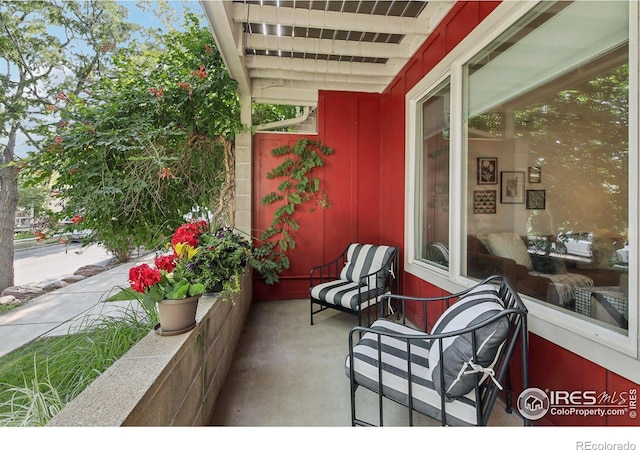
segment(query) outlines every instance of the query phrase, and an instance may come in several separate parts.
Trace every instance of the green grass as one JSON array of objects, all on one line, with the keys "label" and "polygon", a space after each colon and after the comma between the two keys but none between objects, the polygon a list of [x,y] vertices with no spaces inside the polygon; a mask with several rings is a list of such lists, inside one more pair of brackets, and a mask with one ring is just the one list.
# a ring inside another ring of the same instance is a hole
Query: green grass
[{"label": "green grass", "polygon": [[14,234],[14,241],[33,238],[35,237],[35,234],[32,232],[19,232]]},{"label": "green grass", "polygon": [[114,295],[107,298],[107,302],[115,301],[134,300],[142,300],[142,294],[138,293],[129,287],[127,288],[117,288],[122,290]]},{"label": "green grass", "polygon": [[126,309],[122,318],[104,318],[97,322],[82,324],[82,332],[58,337],[44,338],[0,358],[0,426],[43,426],[61,409],[150,331],[158,320],[154,311],[142,318],[131,309]]},{"label": "green grass", "polygon": [[11,310],[19,306],[19,304],[15,303],[10,304],[0,305],[0,313]]}]

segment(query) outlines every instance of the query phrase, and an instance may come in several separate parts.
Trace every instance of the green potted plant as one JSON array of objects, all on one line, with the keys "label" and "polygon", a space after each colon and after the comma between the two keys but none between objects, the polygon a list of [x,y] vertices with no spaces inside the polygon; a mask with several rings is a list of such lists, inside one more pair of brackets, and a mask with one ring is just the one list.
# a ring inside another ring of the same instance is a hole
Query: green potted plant
[{"label": "green potted plant", "polygon": [[189,267],[195,275],[195,279],[204,284],[207,292],[214,292],[223,290],[229,292],[238,292],[240,288],[240,278],[246,270],[251,259],[252,247],[249,241],[229,227],[222,227],[211,233],[204,233],[199,236],[198,250],[190,261]]}]

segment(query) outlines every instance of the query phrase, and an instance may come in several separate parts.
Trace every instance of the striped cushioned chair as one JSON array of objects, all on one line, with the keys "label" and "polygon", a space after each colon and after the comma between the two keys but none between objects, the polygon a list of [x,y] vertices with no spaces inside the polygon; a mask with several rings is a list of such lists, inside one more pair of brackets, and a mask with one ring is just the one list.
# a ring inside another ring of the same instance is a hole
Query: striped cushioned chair
[{"label": "striped cushioned chair", "polygon": [[396,292],[395,268],[398,249],[391,246],[351,243],[343,253],[331,262],[312,268],[310,276],[310,317],[312,326],[314,315],[329,308],[340,310],[357,316],[359,325],[362,325],[362,311],[370,306],[377,304],[383,295]]},{"label": "striped cushioned chair", "polygon": [[[511,412],[511,389],[507,372],[510,359],[519,340],[522,354],[522,390],[528,388],[527,311],[518,295],[504,277],[492,277],[473,287],[455,295],[433,298],[418,298],[392,295],[403,302],[422,302],[425,318],[428,302],[444,303],[446,308],[429,333],[407,326],[403,316],[402,322],[378,319],[369,328],[359,327],[352,328],[349,339],[350,351],[345,364],[345,370],[351,384],[352,425],[374,425],[356,417],[356,388],[360,386],[379,394],[379,426],[384,424],[383,398],[389,398],[407,407],[409,414],[409,424],[413,426],[413,411],[417,411],[446,425],[486,425],[499,390],[505,389],[507,411]],[[361,339],[354,338],[356,332]]]}]

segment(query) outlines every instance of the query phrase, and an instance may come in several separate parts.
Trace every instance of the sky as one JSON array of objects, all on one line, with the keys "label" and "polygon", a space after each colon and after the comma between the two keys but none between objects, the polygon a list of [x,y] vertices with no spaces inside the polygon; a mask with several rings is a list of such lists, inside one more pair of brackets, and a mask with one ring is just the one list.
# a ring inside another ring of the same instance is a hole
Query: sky
[{"label": "sky", "polygon": [[[137,0],[126,0],[117,2],[128,8],[129,12],[128,20],[146,27],[152,27],[165,28],[159,19],[153,14],[146,12],[139,8]],[[186,0],[184,1],[166,1],[172,8],[180,13],[184,11],[184,3],[194,13],[202,14],[202,9],[200,3],[195,0]],[[29,152],[35,150],[26,144],[24,135],[19,134],[17,140],[15,152],[15,156],[22,158],[26,157]],[[156,1],[144,0],[144,2],[152,5],[157,3]]]}]

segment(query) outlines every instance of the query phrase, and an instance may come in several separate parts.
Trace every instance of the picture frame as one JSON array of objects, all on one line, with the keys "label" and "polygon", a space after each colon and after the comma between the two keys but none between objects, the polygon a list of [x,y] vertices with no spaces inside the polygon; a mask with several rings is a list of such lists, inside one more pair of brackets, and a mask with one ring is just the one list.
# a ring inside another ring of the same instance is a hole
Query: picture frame
[{"label": "picture frame", "polygon": [[493,185],[498,184],[498,159],[495,157],[477,157],[477,185]]},{"label": "picture frame", "polygon": [[526,209],[533,210],[542,210],[546,208],[546,190],[526,190]]},{"label": "picture frame", "polygon": [[497,194],[497,190],[473,190],[473,214],[496,214]]},{"label": "picture frame", "polygon": [[528,167],[528,183],[541,183],[541,167],[537,166],[532,166]]},{"label": "picture frame", "polygon": [[500,173],[500,185],[501,189],[500,202],[506,204],[521,204],[525,202],[525,171],[504,171]]}]

